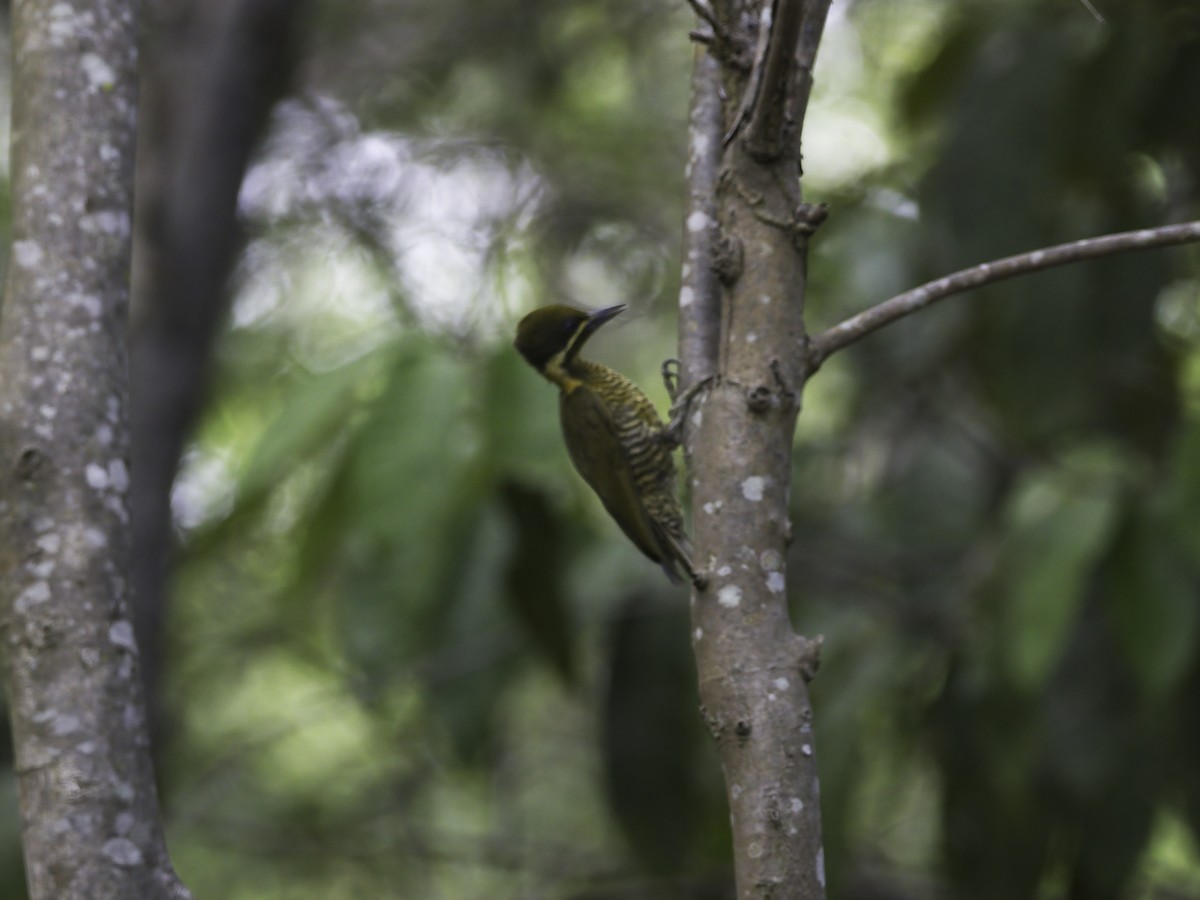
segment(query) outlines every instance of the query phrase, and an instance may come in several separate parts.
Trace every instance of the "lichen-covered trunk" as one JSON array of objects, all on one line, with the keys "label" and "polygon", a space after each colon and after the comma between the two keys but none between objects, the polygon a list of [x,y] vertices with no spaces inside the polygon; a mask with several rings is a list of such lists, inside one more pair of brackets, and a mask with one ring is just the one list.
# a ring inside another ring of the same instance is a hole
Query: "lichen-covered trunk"
[{"label": "lichen-covered trunk", "polygon": [[118,900],[189,897],[173,873],[165,850],[150,759],[130,611],[126,332],[136,111],[136,4],[130,0],[18,0],[13,6],[14,105],[12,158],[13,247],[0,323],[0,601],[4,616],[4,678],[13,733],[27,880],[33,900]]},{"label": "lichen-covered trunk", "polygon": [[[722,61],[717,89],[714,59],[699,58],[694,83],[690,169],[692,204],[687,217],[687,257],[681,308],[682,369],[685,384],[714,376],[692,407],[684,436],[692,487],[696,564],[707,572],[708,586],[693,595],[693,641],[703,713],[722,759],[731,811],[738,898],[823,899],[825,884],[814,733],[806,684],[817,664],[817,645],[794,633],[788,615],[785,558],[789,535],[788,500],[793,436],[808,366],[804,320],[807,239],[823,213],[804,204],[800,195],[799,130],[811,82],[810,69],[829,2],[782,0],[766,5],[737,0],[715,10],[726,35],[714,35],[711,56]],[[696,280],[695,273],[706,268],[718,274],[722,287]],[[706,210],[700,201],[707,178],[716,204]]]}]

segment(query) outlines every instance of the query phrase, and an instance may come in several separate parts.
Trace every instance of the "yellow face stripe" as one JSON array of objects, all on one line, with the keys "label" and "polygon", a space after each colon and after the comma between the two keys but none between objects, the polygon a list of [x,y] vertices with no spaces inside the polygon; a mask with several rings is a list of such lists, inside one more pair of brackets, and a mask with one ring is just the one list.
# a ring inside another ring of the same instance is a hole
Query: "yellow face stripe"
[{"label": "yellow face stripe", "polygon": [[544,376],[557,385],[566,393],[570,393],[582,384],[581,380],[570,374],[567,368],[568,360],[573,359],[577,351],[581,336],[591,321],[585,320],[580,324],[563,350],[553,355],[545,364],[542,369]]}]

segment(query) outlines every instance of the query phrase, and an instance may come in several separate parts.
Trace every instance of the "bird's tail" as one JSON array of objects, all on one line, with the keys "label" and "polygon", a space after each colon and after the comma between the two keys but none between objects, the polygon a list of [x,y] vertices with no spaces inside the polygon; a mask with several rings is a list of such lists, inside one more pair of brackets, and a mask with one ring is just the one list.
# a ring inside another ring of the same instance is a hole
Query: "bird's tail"
[{"label": "bird's tail", "polygon": [[681,583],[682,579],[677,568],[681,568],[695,587],[704,587],[705,581],[696,570],[692,562],[693,550],[690,540],[683,534],[675,535],[667,533],[665,537],[671,550],[671,556],[662,560],[662,567],[673,583]]}]

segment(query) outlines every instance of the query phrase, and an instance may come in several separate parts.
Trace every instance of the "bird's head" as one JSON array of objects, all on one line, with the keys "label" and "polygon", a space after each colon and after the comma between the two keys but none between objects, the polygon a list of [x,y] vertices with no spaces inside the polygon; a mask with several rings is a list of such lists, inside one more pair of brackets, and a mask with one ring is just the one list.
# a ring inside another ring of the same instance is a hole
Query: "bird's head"
[{"label": "bird's head", "polygon": [[539,308],[525,316],[518,324],[514,346],[531,366],[547,376],[568,366],[591,335],[602,325],[624,310],[623,304],[590,311],[559,304]]}]

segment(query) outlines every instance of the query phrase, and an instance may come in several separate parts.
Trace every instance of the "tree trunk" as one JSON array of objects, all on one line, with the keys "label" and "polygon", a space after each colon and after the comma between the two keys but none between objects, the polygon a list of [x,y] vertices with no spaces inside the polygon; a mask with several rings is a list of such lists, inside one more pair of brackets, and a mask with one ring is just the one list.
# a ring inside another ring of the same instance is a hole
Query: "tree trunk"
[{"label": "tree trunk", "polygon": [[27,877],[33,900],[119,900],[190,897],[171,869],[162,832],[148,744],[129,600],[128,405],[126,340],[136,114],[137,5],[131,0],[21,0],[14,4],[13,249],[0,325],[0,597],[6,616],[4,673],[13,733]]},{"label": "tree trunk", "polygon": [[[823,214],[801,202],[799,136],[828,0],[779,0],[764,7],[773,16],[760,22],[764,4],[735,0],[715,10],[710,54],[720,61],[721,91],[714,83],[714,60],[699,57],[694,83],[690,168],[692,202],[687,221],[688,248],[681,308],[681,361],[685,386],[714,375],[692,406],[684,435],[693,494],[696,563],[707,573],[708,585],[693,596],[693,640],[703,712],[722,759],[732,819],[738,898],[823,898],[825,883],[814,737],[807,685],[817,663],[817,644],[795,634],[789,621],[784,561],[789,537],[788,501],[793,435],[808,364],[804,315],[807,237]],[[716,222],[699,201],[716,160]],[[706,265],[718,274],[725,290],[696,281],[696,267]],[[725,97],[723,115],[714,116],[720,97]]]}]

